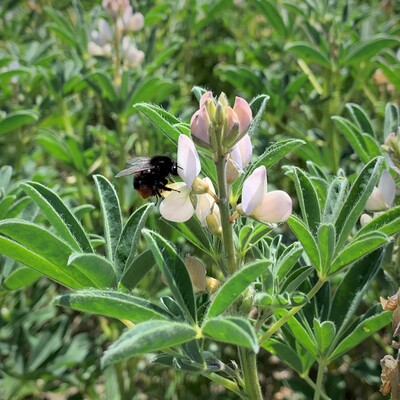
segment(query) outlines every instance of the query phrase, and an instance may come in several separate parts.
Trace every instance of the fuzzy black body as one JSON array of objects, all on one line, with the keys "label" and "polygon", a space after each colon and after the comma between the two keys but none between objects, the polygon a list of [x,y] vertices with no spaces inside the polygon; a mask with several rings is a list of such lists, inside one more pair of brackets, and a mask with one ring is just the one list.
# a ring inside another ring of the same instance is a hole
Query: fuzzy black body
[{"label": "fuzzy black body", "polygon": [[177,175],[177,165],[169,156],[163,156],[157,155],[152,157],[139,157],[128,160],[129,167],[123,170],[116,175],[116,177],[131,175],[134,177],[133,186],[140,196],[145,199],[152,196],[162,197],[161,192],[164,190],[173,190],[166,186],[171,175]]}]

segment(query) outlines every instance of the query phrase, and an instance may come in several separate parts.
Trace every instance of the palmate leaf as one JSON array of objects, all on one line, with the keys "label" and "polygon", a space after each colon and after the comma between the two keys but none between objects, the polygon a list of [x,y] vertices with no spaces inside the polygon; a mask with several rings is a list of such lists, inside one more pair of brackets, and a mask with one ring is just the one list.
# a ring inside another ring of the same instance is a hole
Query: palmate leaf
[{"label": "palmate leaf", "polygon": [[294,182],[297,195],[303,219],[303,221],[307,224],[311,231],[315,233],[320,223],[321,215],[320,204],[317,191],[309,177],[300,169],[296,167],[288,167],[286,173]]},{"label": "palmate leaf", "polygon": [[181,133],[174,125],[180,123],[181,121],[165,110],[161,107],[145,103],[138,103],[133,106],[134,109],[139,111],[143,114],[164,134],[174,143],[176,144]]},{"label": "palmate leaf", "polygon": [[192,322],[196,321],[196,306],[193,291],[192,283],[185,265],[183,261],[179,256],[174,248],[170,243],[157,233],[146,229],[147,230],[143,230],[143,234],[158,266],[161,272],[164,276],[173,295],[175,300],[179,306],[187,321]]},{"label": "palmate leaf", "polygon": [[103,367],[125,360],[144,353],[152,352],[171,347],[187,342],[196,338],[198,332],[193,326],[178,322],[173,322],[161,320],[151,320],[153,321],[144,322],[133,327],[125,331],[121,336],[104,354],[101,361]]},{"label": "palmate leaf", "polygon": [[215,317],[227,310],[229,307],[252,282],[265,271],[266,271],[271,261],[265,260],[260,260],[247,265],[230,277],[228,279],[220,288],[217,292],[207,312],[206,319]]},{"label": "palmate leaf", "polygon": [[26,125],[32,124],[38,120],[39,116],[37,112],[33,110],[20,110],[9,114],[4,118],[0,122],[0,136],[10,133]]},{"label": "palmate leaf", "polygon": [[99,255],[90,253],[73,253],[68,260],[68,265],[71,270],[75,270],[80,272],[88,278],[93,284],[92,286],[99,289],[111,287],[115,287],[117,283],[114,267],[107,259]]},{"label": "palmate leaf", "polygon": [[289,226],[298,238],[310,260],[318,271],[321,272],[321,260],[319,251],[317,243],[315,239],[304,223],[297,216],[291,215],[287,222]]},{"label": "palmate leaf", "polygon": [[354,240],[339,253],[332,263],[329,270],[329,274],[333,274],[341,271],[345,267],[362,258],[366,255],[370,253],[374,250],[383,245],[389,241],[387,236],[381,233],[377,232],[371,232]]},{"label": "palmate leaf", "polygon": [[338,329],[338,337],[340,337],[340,333],[344,330],[349,322],[352,318],[365,292],[369,287],[371,281],[376,274],[380,266],[382,259],[382,249],[378,249],[368,257],[360,260],[351,267],[342,280],[336,291],[332,301],[332,305],[330,309],[329,319],[335,323]]},{"label": "palmate leaf", "polygon": [[389,324],[391,320],[392,316],[392,312],[386,311],[379,314],[371,317],[365,320],[361,323],[345,338],[341,341],[334,351],[330,356],[328,360],[331,361],[345,353],[356,346],[364,340],[376,332]]},{"label": "palmate leaf", "polygon": [[203,336],[225,343],[234,344],[238,346],[251,349],[257,354],[259,350],[259,347],[256,335],[252,326],[247,319],[236,317],[219,317],[208,319],[202,328]]},{"label": "palmate leaf", "polygon": [[73,252],[72,248],[45,229],[22,220],[13,219],[0,221],[0,253],[5,255],[22,263],[38,272],[67,287],[75,289],[79,289],[88,286],[93,286],[92,282],[80,274],[72,272],[67,266],[67,261],[69,257]]},{"label": "palmate leaf", "polygon": [[130,290],[134,289],[155,264],[154,256],[150,250],[145,250],[147,251],[142,252],[132,259],[130,263],[127,263],[126,267],[120,281],[124,287]]},{"label": "palmate leaf", "polygon": [[77,251],[93,252],[93,249],[86,233],[82,226],[70,209],[55,192],[37,182],[30,181],[20,184],[21,189],[34,201],[54,228],[59,236],[63,239],[73,248]]},{"label": "palmate leaf", "polygon": [[122,229],[122,216],[118,196],[112,184],[104,177],[100,175],[95,175],[94,178],[99,194],[100,204],[103,216],[104,224],[104,235],[106,243],[106,250],[107,258],[112,262],[114,262],[114,256],[120,237]]},{"label": "palmate leaf", "polygon": [[2,285],[5,289],[14,291],[32,284],[42,277],[43,275],[35,270],[27,267],[20,267],[7,276],[2,283]]},{"label": "palmate leaf", "polygon": [[65,293],[55,298],[54,303],[57,305],[88,313],[102,315],[122,320],[125,319],[138,323],[153,319],[162,320],[166,320],[172,317],[166,310],[138,297],[110,290],[80,290],[75,292]]},{"label": "palmate leaf", "polygon": [[377,157],[369,162],[363,169],[353,184],[341,209],[335,223],[335,228],[337,236],[337,241],[335,250],[336,254],[341,250],[349,235],[359,218],[370,195],[380,176],[383,165],[383,157]]},{"label": "palmate leaf", "polygon": [[147,220],[150,211],[153,205],[152,203],[148,203],[137,209],[129,218],[123,228],[117,244],[115,248],[115,252],[114,257],[116,269],[118,276],[122,275],[126,267],[131,264],[135,256],[137,249],[137,245],[143,228]]}]

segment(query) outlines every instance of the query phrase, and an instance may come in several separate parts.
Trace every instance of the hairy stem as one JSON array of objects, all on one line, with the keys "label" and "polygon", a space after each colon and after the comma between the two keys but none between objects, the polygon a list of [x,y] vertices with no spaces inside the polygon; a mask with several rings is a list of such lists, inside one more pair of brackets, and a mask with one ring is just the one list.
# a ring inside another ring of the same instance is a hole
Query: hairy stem
[{"label": "hairy stem", "polygon": [[324,370],[325,364],[322,360],[319,360],[318,363],[318,368],[317,379],[316,384],[314,390],[314,400],[319,400],[321,396],[322,386],[323,378],[324,374]]},{"label": "hairy stem", "polygon": [[249,400],[261,400],[263,399],[259,382],[257,370],[256,358],[256,354],[251,350],[243,348],[239,348],[239,352],[244,381],[245,385],[245,389]]},{"label": "hairy stem", "polygon": [[226,259],[226,269],[229,275],[233,274],[237,269],[234,244],[233,239],[233,232],[232,225],[230,221],[230,215],[228,194],[225,174],[226,166],[226,160],[224,156],[221,156],[216,163],[218,182],[219,207],[220,209],[222,233],[224,252]]},{"label": "hairy stem", "polygon": [[237,394],[240,398],[245,399],[247,398],[235,382],[221,376],[215,373],[211,372],[203,372],[202,375],[203,375],[214,382],[218,384],[223,386],[229,390]]},{"label": "hairy stem", "polygon": [[[316,389],[316,385],[311,379],[309,376],[301,376],[303,380],[309,384],[315,391]],[[321,398],[325,400],[331,400],[331,398],[322,391],[320,393]]]}]

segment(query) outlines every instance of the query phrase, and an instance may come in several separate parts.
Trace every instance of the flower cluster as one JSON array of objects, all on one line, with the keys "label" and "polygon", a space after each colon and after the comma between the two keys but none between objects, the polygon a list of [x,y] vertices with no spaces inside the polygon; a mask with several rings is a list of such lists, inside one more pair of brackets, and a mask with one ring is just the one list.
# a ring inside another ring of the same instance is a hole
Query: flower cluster
[{"label": "flower cluster", "polygon": [[128,67],[137,67],[144,61],[144,52],[138,49],[133,41],[126,33],[138,31],[144,27],[144,18],[142,14],[138,12],[133,13],[132,8],[127,0],[103,0],[103,6],[113,23],[111,24],[102,18],[97,21],[97,29],[91,32],[91,40],[88,45],[88,51],[93,56],[100,56],[110,58],[118,56],[121,60],[115,60]]},{"label": "flower cluster", "polygon": [[[214,160],[218,158],[223,159],[225,163],[225,180],[227,187],[233,184],[249,164],[252,157],[252,149],[251,138],[247,132],[252,120],[252,113],[249,105],[244,99],[236,97],[234,108],[230,107],[224,94],[220,95],[217,102],[212,96],[212,92],[207,92],[201,97],[199,110],[195,112],[191,120],[191,134],[193,141],[187,135],[180,135],[178,142],[178,153],[177,157],[178,173],[183,181],[170,184],[169,188],[174,190],[163,192],[164,199],[160,205],[160,213],[165,219],[175,222],[184,222],[188,220],[195,214],[203,226],[207,227],[213,234],[221,234],[222,230],[221,225],[220,200],[215,191],[212,181],[207,177],[202,179],[198,177],[201,171],[201,163],[195,144],[212,151]],[[267,192],[267,173],[264,166],[260,166],[253,171],[244,182],[242,193],[242,203],[237,206],[235,213],[250,217],[263,223],[277,223],[286,221],[292,212],[292,201],[289,195],[281,190]]]}]

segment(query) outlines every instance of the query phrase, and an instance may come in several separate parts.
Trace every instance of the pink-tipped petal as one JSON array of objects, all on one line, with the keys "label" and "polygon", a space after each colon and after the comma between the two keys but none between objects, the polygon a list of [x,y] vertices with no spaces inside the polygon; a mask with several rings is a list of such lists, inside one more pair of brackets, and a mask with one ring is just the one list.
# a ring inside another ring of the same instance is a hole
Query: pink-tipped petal
[{"label": "pink-tipped petal", "polygon": [[240,123],[240,133],[246,132],[248,129],[252,120],[252,112],[250,107],[247,101],[242,98],[236,96],[234,105],[233,110],[236,113]]},{"label": "pink-tipped petal", "polygon": [[213,95],[211,91],[208,91],[204,93],[201,97],[199,102],[200,106],[201,109],[205,104],[208,98],[209,100],[209,98],[213,99]]},{"label": "pink-tipped petal", "polygon": [[285,192],[280,190],[276,190],[265,194],[260,205],[256,208],[252,214],[257,220],[267,223],[277,223],[286,221],[292,213],[292,200],[289,195]]},{"label": "pink-tipped petal", "polygon": [[388,209],[389,208],[393,205],[393,203],[395,198],[396,190],[396,185],[394,180],[390,174],[386,169],[382,173],[378,186],[378,190],[381,192],[381,195]]},{"label": "pink-tipped petal", "polygon": [[267,179],[266,170],[264,166],[260,166],[254,170],[252,174],[246,179],[243,185],[242,194],[242,209],[245,214],[249,215],[262,203],[263,197],[267,191]]},{"label": "pink-tipped petal", "polygon": [[178,140],[178,156],[177,154],[178,174],[190,189],[195,179],[199,174],[201,170],[201,166],[199,157],[197,151],[193,142],[190,138],[185,135],[181,134]]},{"label": "pink-tipped petal", "polygon": [[192,116],[190,124],[191,134],[205,143],[210,144],[210,140],[209,133],[211,122],[205,105],[197,111]]},{"label": "pink-tipped petal", "polygon": [[240,122],[237,115],[232,108],[228,106],[226,109],[227,127],[228,135],[232,129],[233,129],[235,125],[240,125]]},{"label": "pink-tipped petal", "polygon": [[188,220],[193,216],[194,212],[194,208],[191,202],[189,197],[191,190],[183,184],[179,189],[179,192],[175,191],[171,192],[160,204],[160,215],[167,220],[174,222],[184,222]]}]

